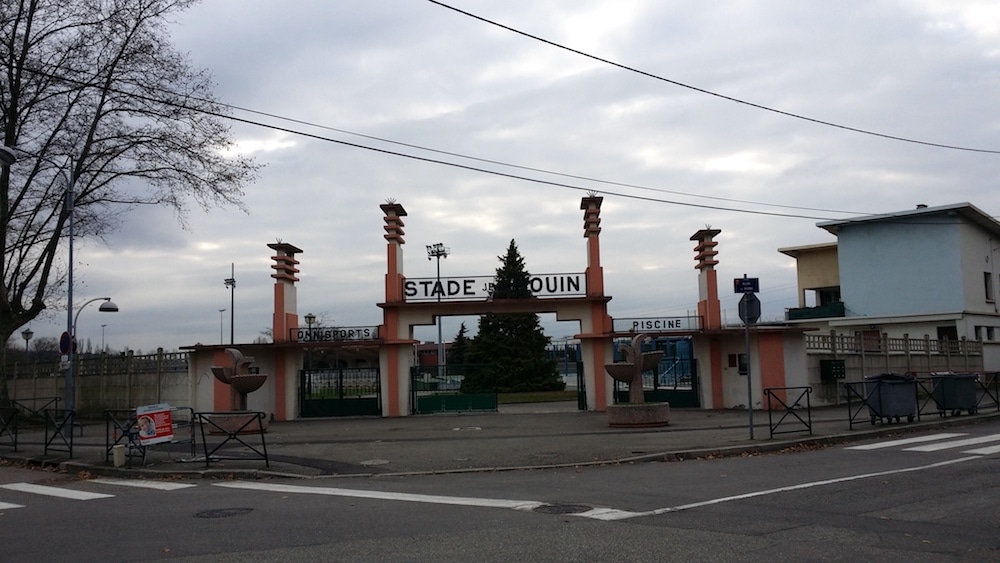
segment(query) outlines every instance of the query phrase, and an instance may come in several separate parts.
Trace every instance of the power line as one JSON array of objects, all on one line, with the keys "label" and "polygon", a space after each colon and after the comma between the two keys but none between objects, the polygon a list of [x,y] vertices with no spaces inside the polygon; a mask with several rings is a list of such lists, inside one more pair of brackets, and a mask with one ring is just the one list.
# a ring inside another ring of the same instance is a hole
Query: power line
[{"label": "power line", "polygon": [[1000,154],[1000,150],[975,148],[918,140],[835,123],[778,109],[726,95],[670,79],[572,48],[454,7],[437,0],[426,0],[431,3],[468,17],[554,47],[612,66],[693,91],[757,109],[821,125],[866,135],[897,141],[952,150],[992,154]]},{"label": "power line", "polygon": [[[215,117],[261,127],[290,134],[417,161],[431,163],[518,180],[590,193],[596,191],[603,194],[642,201],[755,215],[816,220],[831,220],[830,217],[752,210],[716,205],[701,204],[662,199],[606,190],[597,190],[593,188],[531,177],[401,152],[355,143],[230,115],[220,112],[188,106],[180,103],[156,98],[135,92],[128,92],[110,87],[104,87],[109,91],[160,104],[191,110]],[[58,80],[85,87],[90,85],[80,81],[25,67],[26,71]],[[223,103],[202,99],[202,101],[230,109],[243,109]],[[501,165],[519,167],[472,157],[463,157],[486,162],[493,162]],[[413,145],[396,143],[433,152],[442,152]],[[776,206],[776,204],[757,204]]]},{"label": "power line", "polygon": [[517,169],[563,177],[641,190],[733,203],[742,203],[769,207],[828,213],[849,214],[856,215],[862,212],[809,207],[770,203],[690,193],[646,186],[554,171],[540,168],[532,167],[442,150],[355,132],[302,120],[229,104],[220,104],[231,109],[289,122],[327,130],[391,144],[459,158]]}]

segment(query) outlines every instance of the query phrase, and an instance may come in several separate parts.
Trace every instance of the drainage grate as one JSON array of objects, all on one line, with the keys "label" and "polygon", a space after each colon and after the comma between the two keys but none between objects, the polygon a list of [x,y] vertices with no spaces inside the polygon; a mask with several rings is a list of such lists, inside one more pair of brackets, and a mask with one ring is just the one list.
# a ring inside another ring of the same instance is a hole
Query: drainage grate
[{"label": "drainage grate", "polygon": [[223,518],[245,514],[250,513],[253,509],[251,508],[226,508],[222,509],[208,510],[196,513],[194,517],[201,518]]},{"label": "drainage grate", "polygon": [[548,514],[576,514],[591,511],[592,507],[584,505],[568,504],[547,504],[535,508],[534,511],[539,513]]}]

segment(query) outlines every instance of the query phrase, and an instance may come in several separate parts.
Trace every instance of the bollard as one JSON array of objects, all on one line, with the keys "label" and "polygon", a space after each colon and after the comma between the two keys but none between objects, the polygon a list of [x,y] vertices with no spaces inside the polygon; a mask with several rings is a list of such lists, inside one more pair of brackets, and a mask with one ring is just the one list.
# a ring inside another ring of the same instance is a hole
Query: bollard
[{"label": "bollard", "polygon": [[124,467],[126,459],[125,445],[121,444],[117,444],[112,447],[112,453],[113,463],[114,467]]}]

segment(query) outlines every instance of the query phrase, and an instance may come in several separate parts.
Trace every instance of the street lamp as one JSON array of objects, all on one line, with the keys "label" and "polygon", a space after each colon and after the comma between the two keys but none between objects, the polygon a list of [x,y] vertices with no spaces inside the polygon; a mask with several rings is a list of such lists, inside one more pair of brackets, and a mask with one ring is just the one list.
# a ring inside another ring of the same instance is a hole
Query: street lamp
[{"label": "street lamp", "polygon": [[[316,321],[316,317],[313,313],[309,313],[305,315],[304,319],[307,325],[307,336],[306,341],[311,342],[313,338],[312,327]],[[306,362],[307,368],[306,366],[307,371],[312,369],[311,358],[311,347],[306,349],[307,355]]]},{"label": "street lamp", "polygon": [[231,318],[230,345],[234,345],[234,293],[236,282],[234,272],[234,263],[231,263],[231,277],[224,280],[225,287],[230,289],[231,293],[230,320]]},{"label": "street lamp", "polygon": [[72,320],[69,325],[67,355],[68,363],[66,371],[65,387],[66,397],[66,410],[73,411],[75,402],[74,383],[73,379],[76,336],[76,328],[78,319],[80,314],[87,305],[99,301],[104,301],[99,307],[99,312],[106,312],[110,313],[119,311],[118,305],[111,301],[111,297],[98,297],[90,300],[81,305],[74,316],[71,309],[68,314]]},{"label": "street lamp", "polygon": [[12,148],[5,146],[0,146],[0,166],[7,167],[11,166],[17,159],[16,154]]},{"label": "street lamp", "polygon": [[22,331],[21,334],[25,342],[25,362],[28,362],[30,357],[29,354],[29,342],[33,335],[33,331],[29,328]]},{"label": "street lamp", "polygon": [[[437,243],[432,245],[426,245],[429,261],[433,258],[437,258],[437,282],[434,290],[437,292],[437,301],[440,302],[443,291],[441,287],[440,262],[440,258],[446,258],[450,253],[450,249],[445,247],[443,243]],[[438,343],[438,367],[439,377],[443,377],[445,364],[444,349],[442,334],[441,316],[437,315]]]}]

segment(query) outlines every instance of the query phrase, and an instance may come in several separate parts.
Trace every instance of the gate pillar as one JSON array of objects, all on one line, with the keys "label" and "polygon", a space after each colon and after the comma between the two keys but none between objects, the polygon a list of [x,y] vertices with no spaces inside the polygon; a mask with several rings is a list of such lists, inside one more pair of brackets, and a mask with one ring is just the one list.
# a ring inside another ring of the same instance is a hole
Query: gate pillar
[{"label": "gate pillar", "polygon": [[593,391],[587,393],[587,406],[589,410],[606,411],[613,388],[613,382],[604,372],[604,365],[611,362],[613,357],[612,346],[612,322],[607,312],[607,303],[610,298],[604,295],[604,282],[600,251],[600,208],[604,198],[594,195],[589,195],[581,199],[581,208],[584,212],[584,236],[587,242],[587,267],[585,273],[589,311],[581,321],[581,330],[580,339],[586,389]]},{"label": "gate pillar", "polygon": [[[712,239],[722,230],[706,228],[696,232],[690,239],[698,243],[694,249],[697,263],[695,267],[699,272],[699,292],[698,313],[701,319],[701,331],[717,330],[722,328],[721,309],[718,292],[717,273],[713,267],[719,263],[715,258],[718,253],[715,249],[718,243]],[[710,401],[702,400],[703,405],[711,404],[714,409],[723,408],[724,402],[723,398],[722,361],[723,354],[721,340],[717,334],[709,337],[709,369],[710,385],[702,387],[703,392],[707,391],[711,393]]]},{"label": "gate pillar", "polygon": [[403,287],[404,283],[403,266],[404,223],[402,218],[408,215],[401,204],[390,201],[379,206],[384,214],[385,238],[387,242],[387,272],[385,278],[385,302],[383,306],[383,325],[378,329],[383,342],[379,352],[380,370],[380,380],[382,392],[382,411],[385,416],[396,417],[408,414],[409,393],[410,389],[409,367],[412,362],[412,348],[415,342],[409,324],[401,321],[399,305],[404,302]]},{"label": "gate pillar", "polygon": [[[300,271],[295,267],[299,262],[293,257],[303,251],[290,244],[278,242],[266,245],[275,252],[271,258],[274,262],[271,267],[276,271],[270,276],[275,279],[274,290],[274,300],[272,326],[272,338],[275,343],[289,341],[290,331],[298,327],[297,300],[297,290],[294,283],[300,280],[295,275]],[[287,420],[296,416],[296,394],[297,380],[295,376],[298,358],[297,354],[288,354],[286,349],[276,347],[274,353],[275,399],[275,408],[274,415],[276,420]]]}]

